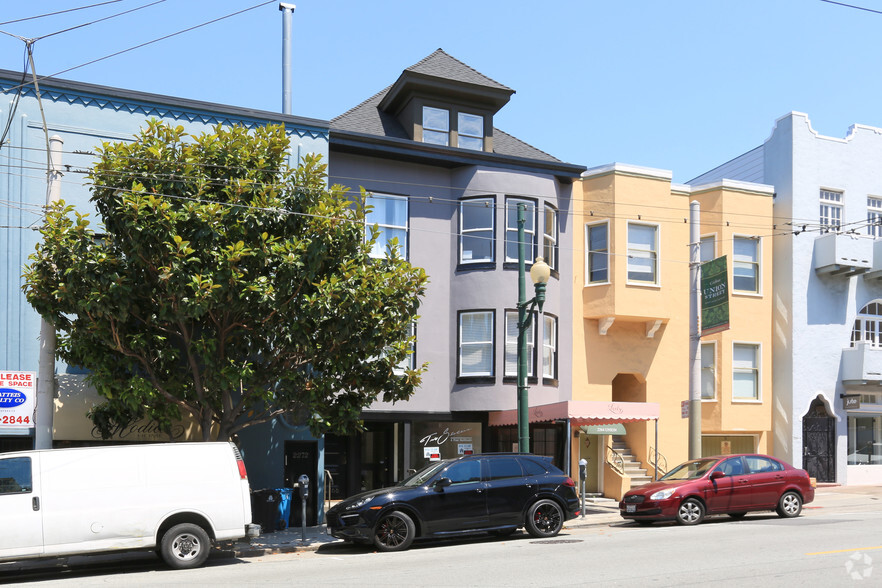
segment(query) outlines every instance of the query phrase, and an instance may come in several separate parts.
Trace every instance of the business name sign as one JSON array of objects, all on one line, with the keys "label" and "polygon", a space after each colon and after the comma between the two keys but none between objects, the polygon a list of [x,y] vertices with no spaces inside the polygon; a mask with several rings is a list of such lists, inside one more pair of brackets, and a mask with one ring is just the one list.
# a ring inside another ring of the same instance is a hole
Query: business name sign
[{"label": "business name sign", "polygon": [[33,427],[36,402],[36,372],[0,372],[0,428],[9,427]]},{"label": "business name sign", "polygon": [[729,328],[728,282],[726,255],[701,264],[701,336],[723,331]]}]

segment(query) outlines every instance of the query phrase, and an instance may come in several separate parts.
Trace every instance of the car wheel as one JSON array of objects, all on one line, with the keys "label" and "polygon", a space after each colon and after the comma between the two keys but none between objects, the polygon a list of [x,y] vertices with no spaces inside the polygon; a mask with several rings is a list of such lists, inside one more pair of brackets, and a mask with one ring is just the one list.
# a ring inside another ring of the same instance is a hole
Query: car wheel
[{"label": "car wheel", "polygon": [[728,516],[733,519],[738,520],[739,520],[745,517],[747,513],[745,512],[735,512],[733,513],[728,513]]},{"label": "car wheel", "polygon": [[161,541],[160,552],[162,558],[168,566],[177,569],[187,569],[201,566],[206,560],[210,551],[210,541],[206,532],[198,525],[186,523],[174,526],[164,534]]},{"label": "car wheel", "polygon": [[676,515],[676,519],[679,524],[686,525],[694,525],[700,523],[703,519],[705,515],[705,509],[702,503],[695,499],[690,498],[683,501],[679,507]]},{"label": "car wheel", "polygon": [[563,527],[564,515],[562,508],[555,501],[546,499],[538,501],[529,508],[525,524],[526,529],[531,536],[539,538],[556,536]]},{"label": "car wheel", "polygon": [[790,491],[783,494],[779,501],[776,511],[779,516],[785,518],[791,518],[796,517],[801,513],[802,507],[802,500],[798,493]]},{"label": "car wheel", "polygon": [[413,520],[405,513],[398,511],[393,511],[381,519],[376,526],[374,533],[374,544],[379,551],[386,552],[400,551],[408,549],[412,543],[415,537],[415,526]]}]

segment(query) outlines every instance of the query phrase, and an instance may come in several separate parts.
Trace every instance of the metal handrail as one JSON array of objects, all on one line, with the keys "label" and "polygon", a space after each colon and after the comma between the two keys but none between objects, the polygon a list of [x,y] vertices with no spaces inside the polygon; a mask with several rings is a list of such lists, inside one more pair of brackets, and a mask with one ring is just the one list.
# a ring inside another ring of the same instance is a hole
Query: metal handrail
[{"label": "metal handrail", "polygon": [[607,449],[606,462],[610,467],[621,475],[625,476],[624,459],[620,453],[610,446],[608,446]]},{"label": "metal handrail", "polygon": [[[656,471],[661,477],[666,474],[668,470],[667,461],[665,456],[650,446],[648,460],[650,464]],[[655,460],[656,455],[659,457]],[[655,463],[656,460],[659,463]]]},{"label": "metal handrail", "polygon": [[325,482],[325,493],[327,504],[328,511],[331,507],[331,489],[333,485],[333,478],[329,470],[324,470]]}]

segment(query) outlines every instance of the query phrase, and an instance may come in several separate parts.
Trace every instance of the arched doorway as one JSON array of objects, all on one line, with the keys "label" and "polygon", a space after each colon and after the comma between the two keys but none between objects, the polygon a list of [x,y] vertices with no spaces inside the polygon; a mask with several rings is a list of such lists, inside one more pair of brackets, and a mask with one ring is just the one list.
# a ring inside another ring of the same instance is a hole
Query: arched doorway
[{"label": "arched doorway", "polygon": [[813,400],[807,412],[803,418],[803,468],[819,482],[835,482],[836,471],[835,464],[835,418],[828,414],[825,402],[819,396]]}]

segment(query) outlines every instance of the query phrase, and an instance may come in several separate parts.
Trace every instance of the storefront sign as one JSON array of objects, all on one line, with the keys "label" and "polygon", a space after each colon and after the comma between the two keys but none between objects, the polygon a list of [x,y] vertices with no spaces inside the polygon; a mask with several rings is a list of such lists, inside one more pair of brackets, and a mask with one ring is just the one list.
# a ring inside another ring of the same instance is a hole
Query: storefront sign
[{"label": "storefront sign", "polygon": [[583,432],[587,434],[600,435],[625,435],[626,431],[624,425],[620,423],[615,424],[591,425],[582,427]]},{"label": "storefront sign", "polygon": [[428,460],[435,461],[453,458],[464,455],[481,454],[481,423],[465,422],[446,422],[429,421],[413,423],[412,440],[410,450],[411,462],[414,467],[422,467]]},{"label": "storefront sign", "polygon": [[727,271],[726,256],[722,256],[716,259],[703,263],[701,269],[701,336],[722,331],[729,328],[728,277]]},{"label": "storefront sign", "polygon": [[36,372],[0,372],[0,428],[7,427],[33,427],[36,407]]},{"label": "storefront sign", "polygon": [[721,455],[731,455],[732,452],[731,441],[727,440],[723,440],[722,442],[721,440]]},{"label": "storefront sign", "polygon": [[861,400],[860,395],[843,394],[841,396],[843,409],[849,410],[850,409],[861,409]]}]

